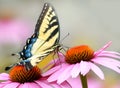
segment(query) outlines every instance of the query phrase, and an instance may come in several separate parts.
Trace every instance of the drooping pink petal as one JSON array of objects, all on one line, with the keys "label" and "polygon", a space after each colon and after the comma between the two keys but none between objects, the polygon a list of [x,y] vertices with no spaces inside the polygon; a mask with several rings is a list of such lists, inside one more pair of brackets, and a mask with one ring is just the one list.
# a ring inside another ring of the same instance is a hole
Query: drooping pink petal
[{"label": "drooping pink petal", "polygon": [[96,63],[97,63],[101,65],[109,68],[119,73],[120,73],[120,69],[114,64],[116,63],[108,62],[106,61],[108,60],[103,60],[105,61],[101,60],[101,58],[99,59],[96,60],[96,59],[91,60],[94,61]]},{"label": "drooping pink petal", "polygon": [[80,64],[80,70],[82,75],[84,76],[85,75],[89,72],[90,68],[89,63],[85,61],[81,61]]},{"label": "drooping pink petal", "polygon": [[[37,85],[39,84],[35,84],[34,82],[27,82],[25,83],[20,85],[19,88],[43,88]],[[17,87],[13,87],[11,88],[15,88]]]},{"label": "drooping pink petal", "polygon": [[10,80],[9,75],[10,74],[5,73],[1,73],[0,76],[0,80]]},{"label": "drooping pink petal", "polygon": [[100,68],[94,64],[90,62],[89,63],[91,70],[103,80],[104,79],[104,75]]},{"label": "drooping pink petal", "polygon": [[109,42],[105,45],[99,50],[94,53],[94,56],[97,56],[98,55],[104,50],[111,45],[112,42],[111,41]]},{"label": "drooping pink petal", "polygon": [[76,63],[71,71],[71,74],[72,78],[76,78],[80,73],[80,64],[78,62],[77,65]]},{"label": "drooping pink petal", "polygon": [[13,82],[11,83],[10,83],[4,86],[3,88],[16,88],[21,84],[17,82]]},{"label": "drooping pink petal", "polygon": [[102,53],[97,56],[99,57],[106,57],[113,58],[120,59],[120,56],[119,56],[115,54],[103,53]]},{"label": "drooping pink petal", "polygon": [[49,81],[47,82],[52,82],[57,80],[58,79],[58,75],[59,75],[69,66],[67,64],[63,64],[59,66],[61,66],[61,69],[52,74],[47,80]]},{"label": "drooping pink petal", "polygon": [[[36,80],[35,82],[43,88],[51,88],[50,84],[44,83],[46,82],[42,82],[42,80]],[[43,79],[43,81],[44,81],[44,80]]]},{"label": "drooping pink petal", "polygon": [[65,69],[59,76],[57,82],[59,84],[60,84],[69,78],[71,76],[70,72],[71,74],[71,70],[72,70],[74,65],[71,65]]},{"label": "drooping pink petal", "polygon": [[119,56],[120,56],[120,53],[113,51],[105,51],[105,50],[101,53],[110,54],[115,54]]}]

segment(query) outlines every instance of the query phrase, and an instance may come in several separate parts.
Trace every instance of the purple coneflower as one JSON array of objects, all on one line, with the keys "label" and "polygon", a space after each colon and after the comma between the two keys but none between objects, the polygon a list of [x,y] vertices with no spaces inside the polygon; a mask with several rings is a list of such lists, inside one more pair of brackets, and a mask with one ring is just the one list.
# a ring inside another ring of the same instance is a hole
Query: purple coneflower
[{"label": "purple coneflower", "polygon": [[47,79],[49,77],[45,76],[43,76],[45,77],[41,76],[41,72],[39,68],[36,66],[31,69],[32,70],[26,71],[26,70],[24,66],[20,65],[14,67],[13,68],[10,72],[9,74],[5,73],[1,73],[0,76],[0,80],[4,81],[5,82],[0,82],[0,88],[71,88],[71,87],[68,82],[64,82],[63,84],[58,84],[55,82],[48,82]]},{"label": "purple coneflower", "polygon": [[[120,68],[119,70],[120,65],[120,61],[115,59],[119,59],[120,57],[120,53],[112,51],[105,51],[106,48],[110,46],[111,42],[109,42],[99,50],[97,51],[92,50],[89,46],[85,45],[78,46],[71,48],[68,50],[67,51],[65,56],[62,54],[59,55],[60,60],[61,60],[63,61],[59,63],[57,62],[58,65],[55,65],[54,67],[44,74],[43,73],[44,77],[46,75],[51,75],[48,79],[49,82],[56,81],[56,79],[58,84],[59,82],[59,84],[63,82],[69,78],[75,78],[80,75],[81,79],[82,82],[82,80],[86,81],[86,74],[91,70],[98,76],[102,79],[104,79],[104,75],[101,69],[97,66],[98,64],[109,68],[119,73],[120,73]],[[85,82],[84,84],[86,85]],[[87,88],[86,86],[85,88]],[[59,62],[59,59],[58,60]]]}]

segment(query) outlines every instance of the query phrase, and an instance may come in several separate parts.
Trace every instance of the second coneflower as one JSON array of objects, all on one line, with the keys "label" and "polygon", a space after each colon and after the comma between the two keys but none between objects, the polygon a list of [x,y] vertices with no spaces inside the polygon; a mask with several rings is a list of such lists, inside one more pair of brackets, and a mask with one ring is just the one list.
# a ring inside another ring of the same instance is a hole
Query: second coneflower
[{"label": "second coneflower", "polygon": [[[109,68],[119,73],[120,73],[120,68],[119,70],[120,65],[120,61],[115,59],[119,59],[120,57],[120,53],[119,53],[112,51],[105,51],[106,48],[110,46],[111,42],[109,42],[99,50],[97,51],[92,50],[89,46],[85,45],[83,45],[71,48],[66,52],[65,56],[62,54],[59,55],[60,61],[62,58],[62,62],[58,63],[59,62],[55,62],[59,65],[55,65],[54,67],[44,74],[44,75],[48,75],[52,74],[48,79],[49,83],[50,82],[57,80],[58,83],[62,83],[63,82],[69,78],[75,78],[80,75],[82,80],[86,81],[85,80],[87,79],[84,78],[87,73],[91,70],[98,76],[102,79],[104,79],[104,75],[102,71],[96,64],[100,64],[101,65]],[[87,88],[86,86],[85,88]],[[84,83],[83,84],[84,86]]]}]

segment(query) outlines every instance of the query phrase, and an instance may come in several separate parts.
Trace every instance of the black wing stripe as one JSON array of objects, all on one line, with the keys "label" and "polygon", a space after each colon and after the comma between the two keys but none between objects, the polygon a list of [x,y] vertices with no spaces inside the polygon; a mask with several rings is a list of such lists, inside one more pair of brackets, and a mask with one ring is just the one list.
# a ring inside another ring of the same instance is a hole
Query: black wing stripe
[{"label": "black wing stripe", "polygon": [[[39,50],[39,48],[41,48],[45,43],[51,41],[49,40],[53,40],[51,39],[55,37],[54,36],[58,33],[60,32],[58,32],[59,28],[57,26],[56,30],[55,28],[53,32],[52,32],[50,36],[48,36],[48,38],[42,43],[44,44],[40,44],[42,45],[35,51]],[[57,45],[55,44],[58,43],[59,39],[57,37],[56,39],[51,46],[47,47],[49,48],[43,49],[46,50],[52,48],[52,45]]]},{"label": "black wing stripe", "polygon": [[54,23],[52,22],[57,22],[58,20],[56,16],[53,16],[50,21],[50,24]]},{"label": "black wing stripe", "polygon": [[43,18],[44,20],[45,15],[43,14],[46,14],[49,8],[48,4],[47,3],[45,4],[44,5],[42,12],[39,17],[39,18],[35,27],[35,33],[37,33],[38,32],[40,27],[42,23]]},{"label": "black wing stripe", "polygon": [[[59,40],[57,38],[55,41],[51,46],[54,46],[53,48],[55,48],[59,45],[55,43]],[[44,51],[48,51],[46,50],[52,51],[51,48],[52,47],[47,47],[49,48],[44,49]],[[56,45],[57,46],[55,46],[55,45]]]},{"label": "black wing stripe", "polygon": [[56,25],[58,25],[58,23],[56,19],[58,17],[55,16],[53,17],[52,18],[49,22],[48,27],[49,28],[45,28],[47,29],[43,32],[45,33],[50,29],[52,29],[50,28]]},{"label": "black wing stripe", "polygon": [[57,34],[59,29],[58,28],[54,30],[51,34],[46,40],[47,41],[48,41]]}]

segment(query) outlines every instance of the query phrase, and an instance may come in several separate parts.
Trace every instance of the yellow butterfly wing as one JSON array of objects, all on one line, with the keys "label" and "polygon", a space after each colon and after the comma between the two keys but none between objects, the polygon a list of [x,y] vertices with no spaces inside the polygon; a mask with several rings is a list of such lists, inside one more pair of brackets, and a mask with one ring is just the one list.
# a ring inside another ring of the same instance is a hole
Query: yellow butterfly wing
[{"label": "yellow butterfly wing", "polygon": [[31,49],[31,54],[36,57],[33,58],[32,56],[31,61],[31,63],[34,65],[39,62],[40,62],[41,58],[46,56],[56,49],[59,44],[60,35],[60,31],[59,28],[60,30],[58,19],[54,9],[50,4],[46,3],[43,8],[42,12],[38,20],[36,25],[35,32],[37,34],[34,34],[33,37],[36,35],[37,35],[37,37],[36,41],[33,45]]}]

